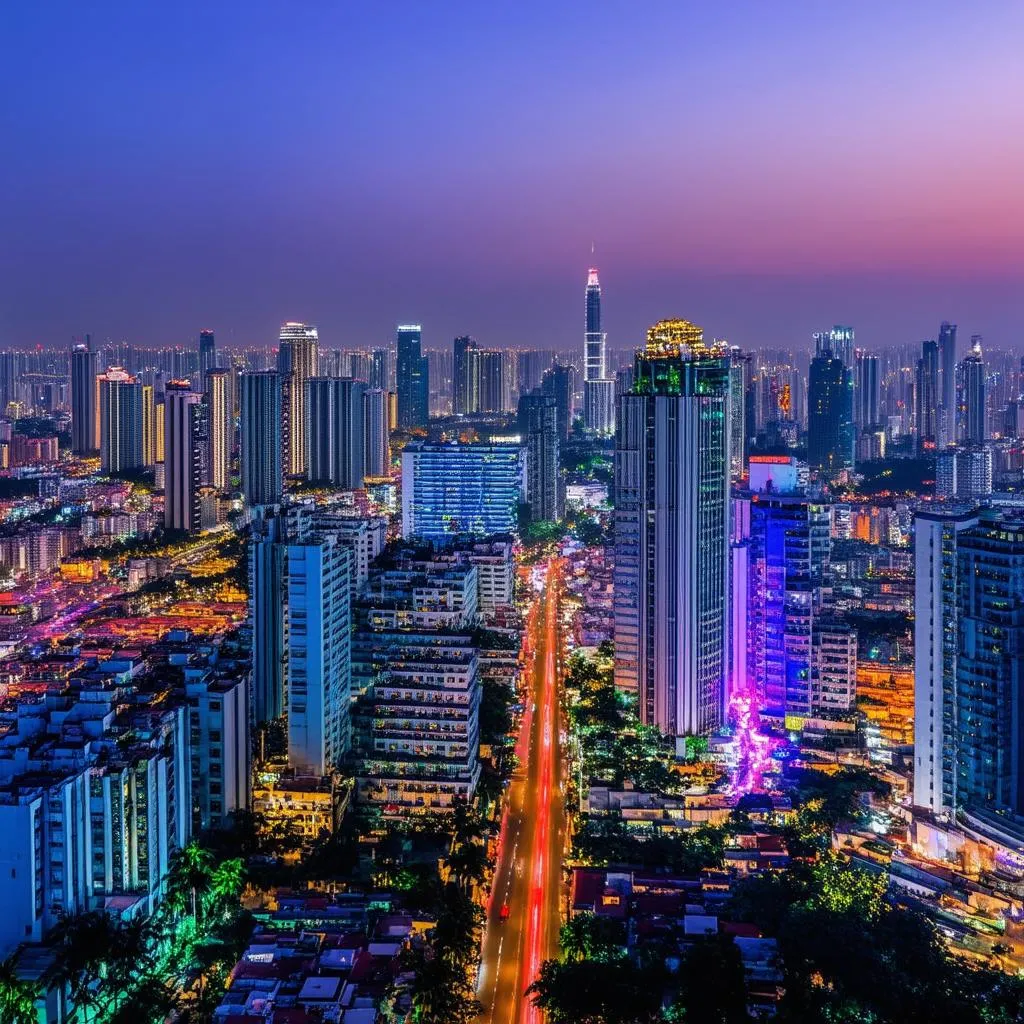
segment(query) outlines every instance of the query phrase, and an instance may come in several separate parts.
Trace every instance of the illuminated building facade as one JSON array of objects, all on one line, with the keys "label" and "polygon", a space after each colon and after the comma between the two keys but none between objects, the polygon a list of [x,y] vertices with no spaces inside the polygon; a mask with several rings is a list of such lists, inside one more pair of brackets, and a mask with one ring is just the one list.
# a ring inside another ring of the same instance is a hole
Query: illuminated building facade
[{"label": "illuminated building facade", "polygon": [[388,393],[380,388],[371,388],[364,392],[363,399],[364,477],[379,479],[389,476],[391,465],[391,455],[389,437],[388,410]]},{"label": "illuminated building facade", "polygon": [[587,429],[600,436],[612,436],[615,431],[615,380],[601,378],[584,381],[584,423]]},{"label": "illuminated building facade", "polygon": [[446,545],[460,535],[515,534],[518,526],[518,509],[524,490],[525,460],[523,449],[517,443],[471,444],[414,442],[406,446],[402,454],[402,493],[403,535]]},{"label": "illuminated building facade", "polygon": [[205,375],[205,395],[208,416],[206,468],[208,484],[221,492],[228,491],[231,481],[231,461],[234,438],[233,419],[231,412],[230,383],[230,371],[226,369],[210,368]]},{"label": "illuminated building facade", "polygon": [[263,371],[240,375],[241,473],[241,490],[249,505],[271,505],[279,502],[283,493],[282,394],[281,376],[275,371]]},{"label": "illuminated building facade", "polygon": [[417,324],[408,324],[397,327],[397,425],[400,430],[424,426],[429,422],[429,371],[427,357],[421,353],[422,327]]},{"label": "illuminated building facade", "polygon": [[208,375],[217,365],[215,335],[213,331],[207,329],[200,332],[198,344],[198,378],[196,390],[204,394],[208,387]]},{"label": "illuminated building facade", "polygon": [[306,475],[308,458],[307,417],[307,381],[319,375],[319,344],[317,328],[298,322],[288,322],[281,326],[279,342],[278,365],[287,398],[284,410],[286,418],[285,451],[285,472],[289,475]]},{"label": "illuminated building facade", "polygon": [[143,396],[141,383],[119,367],[113,367],[99,377],[100,459],[103,472],[115,473],[139,469],[144,466],[143,431]]},{"label": "illuminated building facade", "polygon": [[606,337],[602,330],[601,301],[601,289],[597,268],[589,268],[585,295],[584,375],[584,381],[605,379],[606,375],[605,355]]},{"label": "illuminated building facade", "polygon": [[650,328],[645,350],[637,354],[633,390],[621,398],[615,456],[615,613],[616,682],[639,691],[641,720],[674,737],[708,733],[722,725],[728,655],[730,386],[728,354],[723,344],[705,344],[702,329],[684,320],[662,321]]},{"label": "illuminated building facade", "polygon": [[924,341],[922,347],[922,356],[917,360],[914,392],[915,428],[917,439],[917,447],[919,452],[934,450],[938,439],[938,348],[935,341]]},{"label": "illuminated building facade", "polygon": [[173,381],[168,383],[165,393],[165,488],[164,521],[166,529],[197,534],[201,528],[200,490],[202,486],[204,458],[207,444],[207,410],[200,394],[192,391],[188,381]]},{"label": "illuminated building facade", "polygon": [[520,398],[518,409],[518,429],[525,449],[526,459],[525,501],[528,505],[531,521],[559,521],[564,515],[564,482],[561,476],[557,405],[554,397],[538,389]]},{"label": "illuminated building facade", "polygon": [[957,346],[957,325],[945,321],[940,325],[938,343],[939,372],[941,376],[940,397],[941,395],[940,446],[945,447],[956,440],[956,407],[955,374]]},{"label": "illuminated building facade", "polygon": [[97,354],[91,348],[91,341],[87,338],[86,342],[73,346],[71,358],[72,452],[81,456],[93,454],[99,447],[99,438],[96,432],[97,415],[96,398]]},{"label": "illuminated building facade", "polygon": [[811,360],[809,378],[808,458],[811,468],[831,477],[853,468],[854,458],[853,396],[854,385],[852,372],[841,359],[825,348]]},{"label": "illuminated building facade", "polygon": [[308,446],[307,479],[312,482],[329,484],[342,489],[357,489],[362,487],[365,473],[364,408],[363,402],[366,386],[363,381],[350,378],[314,377],[307,382],[306,416],[307,420],[305,431]]},{"label": "illuminated building facade", "polygon": [[971,353],[958,365],[957,380],[957,441],[967,445],[983,445],[987,438],[986,371],[981,349],[980,338],[974,338]]}]

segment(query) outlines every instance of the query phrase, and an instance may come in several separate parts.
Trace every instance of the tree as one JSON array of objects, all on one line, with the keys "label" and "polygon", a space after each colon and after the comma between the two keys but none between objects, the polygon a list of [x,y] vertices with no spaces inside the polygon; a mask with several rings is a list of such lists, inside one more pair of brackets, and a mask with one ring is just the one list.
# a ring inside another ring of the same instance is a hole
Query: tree
[{"label": "tree", "polygon": [[17,970],[17,952],[0,962],[0,1019],[8,1024],[36,1024],[38,1017],[36,1007],[36,1001],[39,994],[35,983],[19,977]]},{"label": "tree", "polygon": [[200,918],[201,898],[210,885],[213,872],[213,855],[196,840],[192,840],[188,844],[173,855],[166,881],[166,903],[179,914],[190,907],[191,916],[198,922]]},{"label": "tree", "polygon": [[474,884],[482,885],[486,880],[489,861],[485,848],[478,842],[474,841],[453,847],[445,862],[448,869],[462,890],[467,893]]},{"label": "tree", "polygon": [[651,971],[638,968],[623,956],[612,961],[581,960],[562,962],[555,960],[543,961],[539,976],[527,990],[535,1005],[546,1013],[549,1024],[652,1024],[660,1018],[662,986],[660,978]]},{"label": "tree", "polygon": [[681,992],[679,1002],[684,1012],[684,1020],[714,1024],[747,1024],[749,1017],[747,1013],[746,982],[741,956],[731,936],[715,935],[697,939],[687,953],[680,970]]},{"label": "tree", "polygon": [[604,960],[615,959],[622,954],[626,939],[624,924],[612,918],[600,917],[592,913],[576,913],[560,929],[560,944],[563,961],[596,960]]}]

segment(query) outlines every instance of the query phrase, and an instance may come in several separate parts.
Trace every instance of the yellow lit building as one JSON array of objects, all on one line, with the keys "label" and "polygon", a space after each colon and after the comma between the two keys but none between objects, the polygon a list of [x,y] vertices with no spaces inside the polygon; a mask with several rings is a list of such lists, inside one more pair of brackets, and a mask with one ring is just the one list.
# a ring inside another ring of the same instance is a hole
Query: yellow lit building
[{"label": "yellow lit building", "polygon": [[689,321],[680,319],[660,320],[648,329],[645,354],[648,358],[671,356],[688,355],[718,358],[726,354],[727,348],[725,342],[715,339],[709,343],[705,343],[703,329]]}]

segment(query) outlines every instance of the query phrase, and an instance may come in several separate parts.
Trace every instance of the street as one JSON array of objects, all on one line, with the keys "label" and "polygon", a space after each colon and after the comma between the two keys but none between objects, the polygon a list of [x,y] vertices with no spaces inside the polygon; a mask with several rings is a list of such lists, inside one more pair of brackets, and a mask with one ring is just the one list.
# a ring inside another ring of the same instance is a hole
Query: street
[{"label": "street", "polygon": [[[526,707],[516,752],[521,762],[510,786],[508,806],[504,816],[486,928],[477,995],[484,1007],[480,1020],[499,1024],[522,1024],[541,1021],[541,1014],[523,994],[538,974],[542,961],[558,954],[565,823],[559,713],[559,687],[556,667],[559,593],[558,562],[549,562],[546,585],[528,629],[527,640],[535,654]],[[508,918],[502,921],[502,906],[508,907]]]}]

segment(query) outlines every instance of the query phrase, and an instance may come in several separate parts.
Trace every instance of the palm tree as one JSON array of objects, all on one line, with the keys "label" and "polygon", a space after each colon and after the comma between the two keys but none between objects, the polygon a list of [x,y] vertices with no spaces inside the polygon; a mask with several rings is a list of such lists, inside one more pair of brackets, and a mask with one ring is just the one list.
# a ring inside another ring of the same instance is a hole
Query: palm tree
[{"label": "palm tree", "polygon": [[213,872],[213,858],[211,852],[193,839],[188,844],[173,855],[170,870],[166,878],[167,892],[167,901],[179,912],[185,908],[187,899],[190,900],[191,914],[198,924],[199,917],[200,897],[209,887]]},{"label": "palm tree", "polygon": [[36,984],[19,977],[17,970],[17,952],[0,962],[0,1019],[8,1024],[37,1024],[38,1017],[36,1007],[36,1000],[39,993]]},{"label": "palm tree", "polygon": [[446,866],[464,893],[470,891],[473,884],[482,885],[486,879],[489,862],[485,849],[478,841],[454,847],[445,860]]},{"label": "palm tree", "polygon": [[210,889],[211,901],[213,905],[222,908],[230,906],[235,902],[242,891],[244,882],[245,870],[242,860],[238,858],[220,861],[213,871],[210,880]]},{"label": "palm tree", "polygon": [[454,845],[462,845],[485,838],[486,828],[479,814],[462,798],[457,798],[453,803],[453,811],[451,825]]}]

